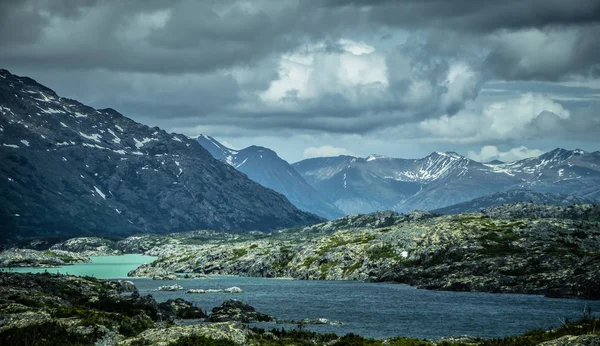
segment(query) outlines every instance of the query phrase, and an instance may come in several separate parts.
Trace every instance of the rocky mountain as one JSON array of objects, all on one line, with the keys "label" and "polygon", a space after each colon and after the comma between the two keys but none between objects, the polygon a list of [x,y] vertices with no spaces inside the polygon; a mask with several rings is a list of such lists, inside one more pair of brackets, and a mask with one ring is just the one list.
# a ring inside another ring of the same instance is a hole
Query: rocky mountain
[{"label": "rocky mountain", "polygon": [[319,215],[328,219],[335,219],[346,214],[327,200],[303,179],[287,161],[280,158],[273,150],[258,146],[252,146],[239,150],[230,149],[209,136],[202,135],[196,138],[199,143],[212,154],[214,158],[226,162],[238,170],[244,173],[252,180],[264,186],[272,189],[286,196],[290,202],[300,209]]},{"label": "rocky mountain", "polygon": [[528,202],[542,205],[569,206],[575,204],[588,204],[595,203],[596,201],[575,196],[549,193],[536,192],[528,190],[509,190],[500,192],[443,208],[432,211],[435,213],[444,214],[454,214],[480,211],[487,208],[508,204],[512,204],[520,202]]},{"label": "rocky mountain", "polygon": [[294,168],[303,176],[308,183],[346,213],[363,213],[380,210],[392,210],[400,212],[406,212],[417,209],[434,210],[495,193],[515,189],[525,189],[542,192],[569,194],[594,200],[600,198],[600,152],[587,153],[581,150],[572,150],[557,149],[537,157],[510,163],[496,161],[482,164],[453,152],[435,152],[424,158],[416,159],[403,159],[372,155],[366,158],[347,156],[308,159],[293,164]]},{"label": "rocky mountain", "polygon": [[315,223],[323,219],[312,214],[300,211],[283,196],[254,182],[230,166],[216,160],[195,140],[137,123],[112,109],[94,109],[76,101],[58,96],[55,92],[29,78],[17,76],[0,69],[0,201],[0,240],[6,242],[35,236],[100,235],[126,236],[136,233],[161,233],[199,229],[210,229],[235,231],[270,230],[289,226]]}]

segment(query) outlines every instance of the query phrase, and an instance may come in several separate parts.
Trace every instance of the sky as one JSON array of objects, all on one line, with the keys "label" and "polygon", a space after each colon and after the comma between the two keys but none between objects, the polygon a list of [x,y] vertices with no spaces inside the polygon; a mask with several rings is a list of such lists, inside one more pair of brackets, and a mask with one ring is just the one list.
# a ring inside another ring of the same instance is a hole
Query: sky
[{"label": "sky", "polygon": [[139,122],[190,136],[206,134],[237,150],[253,144],[268,147],[292,163],[309,157],[347,155],[363,156],[374,154],[406,158],[423,157],[434,151],[454,151],[479,161],[498,160],[509,161],[535,156],[558,147],[593,151],[600,150],[600,0],[355,0],[272,0],[242,1],[226,0],[186,1],[138,0],[118,1],[82,0],[0,0],[0,66],[15,74],[31,77],[60,94],[97,108],[110,107]]}]

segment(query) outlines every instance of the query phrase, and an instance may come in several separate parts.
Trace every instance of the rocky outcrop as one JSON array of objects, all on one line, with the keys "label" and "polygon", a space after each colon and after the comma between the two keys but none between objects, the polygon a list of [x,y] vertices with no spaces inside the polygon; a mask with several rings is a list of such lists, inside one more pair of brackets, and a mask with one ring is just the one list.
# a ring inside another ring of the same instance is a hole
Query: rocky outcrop
[{"label": "rocky outcrop", "polygon": [[87,256],[72,252],[59,250],[54,250],[40,251],[28,249],[19,249],[13,248],[0,252],[0,267],[10,268],[11,267],[51,267],[62,266],[76,263],[89,262],[90,260]]},{"label": "rocky outcrop", "polygon": [[52,251],[59,250],[73,252],[88,256],[97,256],[120,255],[124,253],[116,247],[116,242],[101,238],[95,237],[80,237],[78,238],[73,238],[60,243],[55,244],[49,248]]},{"label": "rocky outcrop", "polygon": [[191,303],[181,298],[175,299],[170,299],[165,302],[158,304],[158,308],[163,314],[163,316],[167,316],[167,318],[171,320],[178,319],[197,319],[206,317],[205,313],[198,307]]},{"label": "rocky outcrop", "polygon": [[241,288],[237,287],[234,287],[236,286],[224,289],[190,289],[185,293],[192,294],[197,294],[216,293],[243,293],[243,291]]},{"label": "rocky outcrop", "polygon": [[260,322],[269,322],[277,320],[273,317],[256,311],[252,306],[236,300],[227,300],[220,306],[213,308],[212,311],[207,320],[211,322],[228,322],[232,321],[245,323]]},{"label": "rocky outcrop", "polygon": [[183,288],[181,285],[175,284],[174,285],[170,285],[160,286],[156,289],[159,291],[176,291],[183,290]]},{"label": "rocky outcrop", "polygon": [[543,342],[537,346],[595,346],[600,345],[600,335],[581,335],[575,336],[571,335],[567,335],[551,341]]},{"label": "rocky outcrop", "polygon": [[[598,299],[600,288],[595,269],[600,251],[600,226],[594,218],[596,206],[583,205],[563,208],[562,218],[539,218],[537,212],[530,218],[504,216],[492,217],[485,213],[476,213],[441,216],[425,213],[413,213],[404,215],[388,212],[362,216],[351,216],[325,223],[304,228],[277,232],[272,235],[255,238],[242,237],[221,242],[211,242],[206,244],[174,246],[164,251],[156,261],[131,272],[130,276],[151,276],[158,272],[238,275],[268,277],[287,277],[306,280],[351,280],[406,283],[427,289],[542,294],[554,297]],[[504,206],[502,210],[522,209],[521,203],[513,206]]]},{"label": "rocky outcrop", "polygon": [[[224,323],[218,324],[204,323],[192,326],[173,326],[172,322],[179,319],[195,319],[207,317],[201,309],[182,299],[173,299],[159,304],[150,296],[140,296],[134,284],[126,281],[105,281],[92,278],[51,274],[0,273],[0,345],[39,345],[41,340],[51,340],[52,344],[68,345],[72,344],[85,345],[131,345],[168,343],[189,335],[202,335],[212,338],[223,338],[244,344],[248,333],[247,329],[235,323]],[[161,322],[170,322],[165,325]]]},{"label": "rocky outcrop", "polygon": [[252,333],[242,323],[228,322],[222,323],[201,323],[193,325],[182,325],[162,326],[144,331],[135,337],[125,340],[119,344],[123,346],[146,345],[167,345],[182,338],[193,336],[202,336],[216,340],[230,340],[236,345],[247,345],[248,335]]}]

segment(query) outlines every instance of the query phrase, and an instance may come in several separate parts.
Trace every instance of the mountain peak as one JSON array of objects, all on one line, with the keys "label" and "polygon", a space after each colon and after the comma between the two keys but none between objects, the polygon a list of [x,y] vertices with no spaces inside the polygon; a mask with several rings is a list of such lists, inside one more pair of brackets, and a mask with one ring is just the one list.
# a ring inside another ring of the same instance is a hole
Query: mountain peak
[{"label": "mountain peak", "polygon": [[389,159],[389,157],[383,155],[371,154],[369,156],[364,159],[368,162],[373,161],[379,159]]},{"label": "mountain peak", "polygon": [[453,151],[444,152],[436,151],[434,152],[433,152],[429,155],[426,157],[445,157],[453,159],[461,159],[465,157]]}]

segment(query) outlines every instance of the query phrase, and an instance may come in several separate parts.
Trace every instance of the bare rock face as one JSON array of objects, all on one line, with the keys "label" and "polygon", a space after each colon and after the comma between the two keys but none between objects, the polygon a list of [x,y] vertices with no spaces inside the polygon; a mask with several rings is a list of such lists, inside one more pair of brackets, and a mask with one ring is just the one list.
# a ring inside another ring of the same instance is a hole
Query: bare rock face
[{"label": "bare rock face", "polygon": [[215,159],[196,140],[137,123],[112,109],[94,109],[76,101],[60,97],[53,91],[29,78],[16,76],[0,69],[0,192],[0,242],[15,242],[29,238],[45,236],[59,237],[78,236],[126,236],[142,233],[164,233],[207,229],[237,231],[268,230],[316,223],[323,219],[312,214],[300,211],[283,196],[252,181],[232,167]]}]

